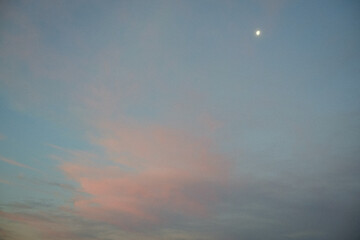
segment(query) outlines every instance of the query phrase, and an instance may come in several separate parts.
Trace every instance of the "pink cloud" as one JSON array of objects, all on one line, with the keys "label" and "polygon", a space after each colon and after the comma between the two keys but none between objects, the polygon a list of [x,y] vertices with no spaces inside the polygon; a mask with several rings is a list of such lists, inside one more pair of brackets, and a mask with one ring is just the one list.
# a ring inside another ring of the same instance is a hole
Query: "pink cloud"
[{"label": "pink cloud", "polygon": [[226,185],[229,172],[229,165],[225,158],[213,151],[211,140],[193,136],[187,133],[161,127],[130,127],[119,124],[102,124],[101,137],[94,138],[93,142],[103,147],[107,159],[111,159],[106,166],[100,165],[93,165],[76,162],[69,162],[61,164],[61,169],[71,178],[80,184],[82,192],[88,193],[88,196],[78,196],[74,201],[74,206],[77,212],[87,218],[103,221],[126,228],[136,227],[137,225],[162,223],[166,220],[164,216],[179,215],[187,217],[198,217],[209,216],[213,210],[218,199],[218,191],[221,187]]}]

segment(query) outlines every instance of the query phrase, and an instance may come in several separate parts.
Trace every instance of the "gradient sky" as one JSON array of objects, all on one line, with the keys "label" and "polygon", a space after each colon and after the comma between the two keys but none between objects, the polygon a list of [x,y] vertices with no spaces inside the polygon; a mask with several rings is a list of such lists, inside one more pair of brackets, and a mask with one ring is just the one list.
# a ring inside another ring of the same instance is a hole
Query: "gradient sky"
[{"label": "gradient sky", "polygon": [[[0,240],[96,240],[205,240],[311,240],[360,239],[360,207],[360,5],[358,1],[200,1],[4,1],[0,2]],[[261,29],[261,36],[254,35],[257,29]]]}]

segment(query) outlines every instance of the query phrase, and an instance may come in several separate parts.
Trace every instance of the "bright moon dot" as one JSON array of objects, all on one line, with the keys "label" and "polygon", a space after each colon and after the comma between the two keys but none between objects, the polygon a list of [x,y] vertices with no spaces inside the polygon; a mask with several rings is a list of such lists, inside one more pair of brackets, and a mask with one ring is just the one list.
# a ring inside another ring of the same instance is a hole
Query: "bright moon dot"
[{"label": "bright moon dot", "polygon": [[255,34],[257,35],[255,36],[260,36],[261,35],[261,31],[260,30],[256,30]]}]

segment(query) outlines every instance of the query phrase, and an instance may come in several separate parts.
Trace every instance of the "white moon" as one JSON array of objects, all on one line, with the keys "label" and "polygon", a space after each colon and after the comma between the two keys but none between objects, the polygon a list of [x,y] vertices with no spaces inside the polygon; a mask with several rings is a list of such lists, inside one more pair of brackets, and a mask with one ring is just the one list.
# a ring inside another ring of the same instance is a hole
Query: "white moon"
[{"label": "white moon", "polygon": [[256,36],[260,36],[261,35],[261,31],[260,30],[256,30],[255,33]]}]

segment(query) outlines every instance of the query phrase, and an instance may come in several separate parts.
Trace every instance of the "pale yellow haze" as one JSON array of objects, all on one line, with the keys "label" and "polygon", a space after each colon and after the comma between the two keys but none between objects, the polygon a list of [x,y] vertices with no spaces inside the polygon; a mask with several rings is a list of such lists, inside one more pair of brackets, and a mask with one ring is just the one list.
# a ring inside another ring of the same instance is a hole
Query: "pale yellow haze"
[{"label": "pale yellow haze", "polygon": [[260,30],[256,30],[255,34],[256,36],[260,36],[261,35],[261,31]]}]

